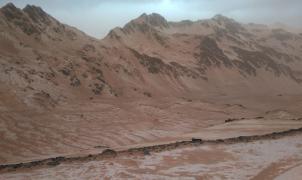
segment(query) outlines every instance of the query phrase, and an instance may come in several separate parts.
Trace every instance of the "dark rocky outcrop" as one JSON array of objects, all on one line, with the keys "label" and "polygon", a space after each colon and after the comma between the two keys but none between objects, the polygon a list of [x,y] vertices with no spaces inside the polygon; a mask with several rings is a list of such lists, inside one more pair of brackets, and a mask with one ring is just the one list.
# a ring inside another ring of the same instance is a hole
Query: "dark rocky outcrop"
[{"label": "dark rocky outcrop", "polygon": [[205,73],[203,69],[196,69],[196,71],[193,70],[176,62],[174,62],[166,63],[162,60],[156,57],[152,57],[144,54],[140,54],[140,53],[133,49],[129,49],[139,61],[141,65],[142,65],[147,68],[149,73],[156,74],[160,73],[172,76],[176,78],[180,76],[186,76],[194,79],[199,78],[205,79],[204,73],[205,75]]},{"label": "dark rocky outcrop", "polygon": [[289,77],[298,83],[302,81],[296,77],[295,77],[294,73],[290,67],[284,64],[278,63],[266,53],[262,51],[250,51],[236,47],[233,47],[234,51],[238,54],[238,57],[242,60],[236,62],[237,67],[243,72],[249,75],[256,75],[256,69],[263,68],[268,71],[272,72],[278,77],[282,75],[288,76]]},{"label": "dark rocky outcrop", "polygon": [[166,19],[159,14],[155,13],[153,13],[149,15],[148,15],[144,13],[145,14],[143,14],[137,19],[140,19],[146,23],[152,26],[156,27],[165,28],[169,27],[169,24]]},{"label": "dark rocky outcrop", "polygon": [[[148,15],[144,13],[139,17],[138,18],[133,20],[128,23],[122,28],[119,30],[126,34],[129,34],[133,32],[137,31],[141,32],[145,34],[151,34],[159,36],[158,34],[158,30],[156,28],[162,29],[164,28],[168,28],[169,26],[169,24],[165,18],[160,15],[155,13]],[[118,38],[119,40],[119,36],[114,32],[116,31],[113,31],[108,34],[112,37]]]},{"label": "dark rocky outcrop", "polygon": [[103,83],[95,83],[94,85],[94,89],[93,87],[92,92],[96,95],[100,95],[103,90],[104,90],[105,86],[105,84]]},{"label": "dark rocky outcrop", "polygon": [[69,76],[71,74],[71,70],[67,67],[65,67],[59,71],[63,73],[62,74],[66,75],[64,76]]},{"label": "dark rocky outcrop", "polygon": [[140,63],[147,68],[150,73],[152,73],[156,74],[160,72],[164,72],[169,69],[169,66],[164,63],[161,59],[155,57],[151,57],[146,55],[142,55],[140,59]]},{"label": "dark rocky outcrop", "polygon": [[76,39],[77,35],[71,28],[66,25],[61,24],[61,23],[45,12],[42,8],[32,5],[28,5],[22,9],[15,7],[12,3],[8,3],[8,4],[0,9],[0,15],[2,14],[4,18],[2,19],[7,23],[1,23],[10,28],[14,28],[13,26],[17,27],[26,34],[30,36],[34,35],[35,40],[41,40],[40,35],[43,34],[47,36],[50,39],[54,41],[62,41],[62,38],[55,37],[52,33],[60,34],[61,36],[65,36],[72,40]]},{"label": "dark rocky outcrop", "polygon": [[20,28],[25,34],[30,35],[40,32],[38,28],[33,25],[31,20],[30,19],[21,9],[17,8],[11,3],[10,3],[5,6],[1,8],[1,12],[4,16],[6,18],[7,22],[11,23]]},{"label": "dark rocky outcrop", "polygon": [[3,6],[0,10],[3,15],[8,19],[6,20],[11,20],[15,19],[22,18],[23,14],[23,12],[12,3],[8,3],[7,5]]},{"label": "dark rocky outcrop", "polygon": [[35,23],[45,24],[49,25],[51,22],[51,21],[48,14],[42,10],[42,8],[35,6],[31,5],[27,5],[23,10]]},{"label": "dark rocky outcrop", "polygon": [[199,54],[195,54],[195,58],[198,60],[198,64],[202,66],[207,68],[212,66],[217,67],[221,67],[222,65],[226,67],[232,67],[233,65],[231,61],[224,53],[222,49],[221,50],[215,40],[209,37],[204,37],[201,41],[200,45],[199,46],[200,53]]},{"label": "dark rocky outcrop", "polygon": [[77,87],[81,85],[81,81],[76,77],[78,76],[72,76],[70,79],[70,85],[74,87]]},{"label": "dark rocky outcrop", "polygon": [[116,157],[117,156],[117,152],[115,150],[109,149],[104,150],[101,154],[102,156],[109,157]]},{"label": "dark rocky outcrop", "polygon": [[137,31],[141,32],[145,34],[152,32],[156,32],[152,27],[144,23],[133,23],[129,22],[131,23],[126,24],[123,29],[123,31],[125,34],[129,34],[134,32]]},{"label": "dark rocky outcrop", "polygon": [[252,76],[256,76],[257,73],[256,68],[253,67],[249,62],[237,60],[233,60],[233,64],[240,70],[240,72],[244,77],[246,74]]},{"label": "dark rocky outcrop", "polygon": [[219,14],[220,15],[215,15],[212,19],[218,23],[220,25],[224,26],[227,31],[232,34],[241,33],[239,32],[245,31],[245,28],[239,23],[232,19]]},{"label": "dark rocky outcrop", "polygon": [[192,143],[198,143],[200,144],[204,141],[202,139],[196,138],[192,138]]},{"label": "dark rocky outcrop", "polygon": [[289,55],[282,52],[281,52],[269,47],[258,45],[259,49],[260,49],[266,54],[270,56],[279,60],[279,61],[282,60],[288,63],[289,62],[293,62],[294,60],[294,58],[293,58]]}]

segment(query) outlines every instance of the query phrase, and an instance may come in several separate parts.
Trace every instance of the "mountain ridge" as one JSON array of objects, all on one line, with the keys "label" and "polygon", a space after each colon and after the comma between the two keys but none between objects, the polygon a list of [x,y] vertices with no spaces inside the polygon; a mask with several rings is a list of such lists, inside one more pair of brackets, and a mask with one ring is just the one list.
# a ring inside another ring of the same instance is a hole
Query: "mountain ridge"
[{"label": "mountain ridge", "polygon": [[[129,22],[128,26],[114,29],[103,39],[97,39],[89,36],[77,29],[58,21],[36,6],[27,6],[21,10],[10,5],[0,11],[0,150],[0,164],[8,164],[18,162],[30,162],[36,159],[46,159],[50,157],[66,157],[70,155],[89,154],[88,159],[93,159],[92,154],[97,154],[108,148],[116,150],[131,146],[143,146],[165,142],[175,142],[185,139],[192,139],[194,143],[200,139],[240,136],[249,134],[258,135],[265,132],[272,132],[295,127],[301,123],[302,61],[302,36],[282,30],[255,24],[243,24],[229,18],[218,16],[210,19],[193,21],[169,22],[157,14],[149,15],[145,14]],[[55,161],[48,165],[58,165]]]},{"label": "mountain ridge", "polygon": [[[54,107],[66,101],[71,101],[76,97],[81,97],[82,101],[102,97],[139,97],[160,96],[181,96],[189,94],[209,93],[232,92],[232,88],[247,89],[260,93],[256,87],[260,86],[269,91],[278,87],[280,83],[289,84],[275,91],[298,91],[301,87],[301,53],[297,47],[302,46],[302,39],[299,35],[284,31],[265,28],[252,24],[246,25],[221,15],[217,15],[210,19],[193,21],[169,22],[159,14],[153,13],[149,15],[144,14],[126,24],[123,28],[114,28],[102,41],[90,37],[76,29],[61,23],[46,13],[42,8],[30,5],[20,10],[11,3],[1,8],[0,15],[4,16],[9,26],[3,22],[1,26],[5,34],[0,36],[0,40],[4,46],[0,50],[4,53],[2,65],[1,81],[5,84],[10,84],[17,90],[16,94],[22,101],[30,106],[37,104],[53,104]],[[269,88],[265,87],[270,78],[273,85]],[[228,89],[222,90],[227,84],[233,84]],[[17,19],[13,16],[24,17]],[[10,79],[13,75],[16,79]],[[22,32],[16,31],[20,28]]]}]

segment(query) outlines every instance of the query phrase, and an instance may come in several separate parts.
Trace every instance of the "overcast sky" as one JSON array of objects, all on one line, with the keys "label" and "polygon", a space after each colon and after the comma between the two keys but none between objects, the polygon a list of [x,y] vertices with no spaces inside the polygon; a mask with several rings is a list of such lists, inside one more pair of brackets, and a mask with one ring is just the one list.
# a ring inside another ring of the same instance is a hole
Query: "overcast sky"
[{"label": "overcast sky", "polygon": [[99,38],[104,37],[110,30],[117,26],[121,26],[145,12],[148,13],[156,12],[162,15],[169,21],[177,21],[187,19],[193,20],[209,18],[217,14],[222,14],[226,16],[231,17],[241,22],[250,22],[270,24],[277,23],[283,23],[292,26],[302,27],[302,0],[0,0],[0,6],[12,1],[18,7],[22,8],[27,4],[33,4],[41,7],[47,12],[62,22],[76,27],[90,35]]}]

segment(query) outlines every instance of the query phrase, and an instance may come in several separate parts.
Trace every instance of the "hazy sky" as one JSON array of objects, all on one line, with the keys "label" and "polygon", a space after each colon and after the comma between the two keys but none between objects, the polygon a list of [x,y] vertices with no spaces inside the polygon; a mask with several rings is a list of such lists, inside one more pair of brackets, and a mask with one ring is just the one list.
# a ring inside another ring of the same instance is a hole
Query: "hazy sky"
[{"label": "hazy sky", "polygon": [[242,22],[268,23],[272,24],[278,22],[293,26],[302,26],[302,0],[0,0],[0,6],[12,1],[17,6],[22,8],[27,4],[33,4],[41,7],[47,12],[62,22],[74,26],[90,35],[99,38],[104,37],[110,30],[117,26],[122,26],[129,21],[137,17],[144,12],[149,13],[156,12],[163,15],[168,21],[177,21],[187,19],[195,20],[209,18],[217,14],[222,14]]}]

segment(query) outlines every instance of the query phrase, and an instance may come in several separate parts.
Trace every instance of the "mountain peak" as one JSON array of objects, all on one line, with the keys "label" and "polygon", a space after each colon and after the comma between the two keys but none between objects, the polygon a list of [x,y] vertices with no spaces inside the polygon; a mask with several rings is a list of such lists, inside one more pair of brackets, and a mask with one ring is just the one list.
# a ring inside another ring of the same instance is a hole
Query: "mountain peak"
[{"label": "mountain peak", "polygon": [[222,15],[220,14],[216,15],[211,19],[216,22],[220,25],[223,26],[228,30],[233,33],[237,33],[241,31],[244,31],[244,27],[239,23],[233,19]]},{"label": "mountain peak", "polygon": [[144,13],[138,18],[133,21],[136,22],[143,22],[155,27],[165,28],[169,26],[168,22],[167,21],[164,17],[159,14],[155,13],[153,13],[149,15],[148,15],[145,13]]},{"label": "mountain peak", "polygon": [[22,16],[22,10],[21,10],[18,8],[12,3],[9,3],[7,4],[0,9],[0,10],[6,18],[10,20],[13,19],[18,18]]},{"label": "mountain peak", "polygon": [[146,13],[144,13],[140,15],[139,18],[144,18],[148,16]]},{"label": "mountain peak", "polygon": [[122,29],[123,33],[129,33],[133,32],[138,31],[145,33],[158,30],[158,29],[162,29],[170,27],[169,26],[169,24],[165,18],[160,15],[156,13],[153,13],[148,15],[145,13],[142,14],[142,15],[126,24]]},{"label": "mountain peak", "polygon": [[23,10],[33,21],[37,23],[37,22],[41,22],[49,24],[50,23],[49,16],[44,10],[43,12],[43,9],[37,6],[31,5],[27,5]]},{"label": "mountain peak", "polygon": [[12,21],[18,21],[17,25],[18,24],[22,23],[22,21],[27,21],[29,24],[30,18],[33,22],[38,23],[44,23],[49,24],[50,22],[49,16],[50,18],[50,16],[39,7],[32,5],[26,5],[26,7],[22,9],[17,8],[13,3],[8,3],[0,9],[0,11],[4,16],[7,20]]},{"label": "mountain peak", "polygon": [[17,7],[12,3],[8,3],[0,9],[4,10],[3,9],[5,10],[6,9],[14,10],[12,9],[17,9]]},{"label": "mountain peak", "polygon": [[[49,27],[53,26],[52,27],[56,26],[56,28],[51,28],[56,32],[57,32],[61,31],[59,26],[59,22],[54,18],[48,14],[41,8],[37,6],[31,5],[27,5],[22,9],[16,7],[13,3],[9,3],[1,8],[0,9],[0,18],[7,23],[3,23],[4,26],[8,26],[12,29],[14,27],[19,29],[28,35],[33,35],[33,34],[37,35],[43,32]],[[57,22],[58,23],[53,23],[53,22]]]}]

